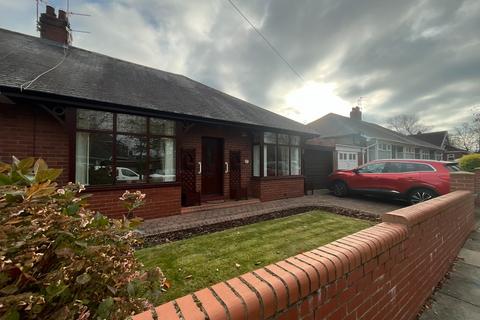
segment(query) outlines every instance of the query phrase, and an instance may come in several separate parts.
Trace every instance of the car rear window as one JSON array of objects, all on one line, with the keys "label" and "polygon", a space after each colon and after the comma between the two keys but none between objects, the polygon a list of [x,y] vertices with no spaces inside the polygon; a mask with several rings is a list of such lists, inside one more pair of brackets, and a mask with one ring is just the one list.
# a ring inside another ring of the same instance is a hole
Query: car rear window
[{"label": "car rear window", "polygon": [[447,163],[446,165],[445,163],[445,168],[450,171],[452,172],[461,171],[461,170],[458,164],[456,163]]},{"label": "car rear window", "polygon": [[430,166],[426,164],[419,163],[399,162],[387,162],[383,171],[383,173],[397,173],[418,172],[423,172],[434,171],[434,169]]}]

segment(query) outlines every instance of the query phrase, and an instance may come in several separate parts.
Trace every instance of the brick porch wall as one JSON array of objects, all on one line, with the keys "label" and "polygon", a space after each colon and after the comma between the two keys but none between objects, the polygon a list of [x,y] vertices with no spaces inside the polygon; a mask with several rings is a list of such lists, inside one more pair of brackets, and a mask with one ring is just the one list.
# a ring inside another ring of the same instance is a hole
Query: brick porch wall
[{"label": "brick porch wall", "polygon": [[295,177],[277,177],[253,178],[251,184],[252,195],[258,198],[262,201],[269,201],[288,198],[299,197],[304,195],[304,176]]},{"label": "brick porch wall", "polygon": [[181,208],[181,185],[175,185],[171,186],[134,188],[127,188],[119,190],[104,190],[88,191],[86,192],[93,195],[88,202],[91,209],[96,210],[110,217],[120,218],[126,212],[119,199],[125,190],[134,191],[138,189],[142,192],[146,194],[146,202],[144,206],[134,211],[135,215],[146,219],[157,218],[171,215],[180,214]]},{"label": "brick porch wall", "polygon": [[[382,216],[383,222],[379,224],[315,249],[264,267],[156,307],[156,313],[159,319],[279,319],[369,319],[414,319],[421,308],[450,267],[474,225],[474,201],[471,191],[459,190],[426,202],[387,213]],[[153,320],[151,311],[134,316],[134,320]]]},{"label": "brick porch wall", "polygon": [[51,168],[63,168],[62,174],[57,181],[61,184],[68,182],[68,166],[69,162],[68,145],[68,134],[62,125],[54,118],[42,109],[31,106],[22,105],[0,104],[0,160],[4,162],[10,163],[13,155],[20,159],[28,157],[43,158]]}]

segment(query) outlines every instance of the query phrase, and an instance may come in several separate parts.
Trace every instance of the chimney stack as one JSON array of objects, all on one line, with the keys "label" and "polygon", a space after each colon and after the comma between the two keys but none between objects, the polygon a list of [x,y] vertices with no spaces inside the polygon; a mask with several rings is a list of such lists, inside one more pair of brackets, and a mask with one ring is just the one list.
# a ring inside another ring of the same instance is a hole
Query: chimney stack
[{"label": "chimney stack", "polygon": [[353,107],[350,113],[350,117],[351,119],[361,121],[362,119],[362,113],[359,106],[355,106],[357,107]]},{"label": "chimney stack", "polygon": [[46,12],[41,14],[39,21],[39,29],[41,38],[46,39],[60,43],[66,45],[70,44],[69,24],[66,12],[62,10],[59,10],[57,18],[54,8],[48,5],[46,7]]}]

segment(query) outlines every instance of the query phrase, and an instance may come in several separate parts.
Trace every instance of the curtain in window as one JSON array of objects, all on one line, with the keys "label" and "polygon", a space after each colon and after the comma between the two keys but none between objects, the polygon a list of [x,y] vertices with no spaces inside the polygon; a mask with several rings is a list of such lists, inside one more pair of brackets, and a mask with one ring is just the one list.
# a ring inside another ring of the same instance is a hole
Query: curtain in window
[{"label": "curtain in window", "polygon": [[300,151],[299,147],[291,147],[290,152],[290,159],[291,171],[291,175],[299,175],[301,174],[300,170],[301,166],[300,161]]},{"label": "curtain in window", "polygon": [[88,166],[89,168],[89,133],[85,132],[77,132],[76,147],[76,182],[86,185],[90,184],[89,183]]}]

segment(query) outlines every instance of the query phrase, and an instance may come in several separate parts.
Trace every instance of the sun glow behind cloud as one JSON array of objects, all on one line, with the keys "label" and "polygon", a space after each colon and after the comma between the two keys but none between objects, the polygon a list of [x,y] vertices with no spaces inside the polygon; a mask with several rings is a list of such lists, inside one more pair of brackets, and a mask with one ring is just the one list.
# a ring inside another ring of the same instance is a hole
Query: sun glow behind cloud
[{"label": "sun glow behind cloud", "polygon": [[333,83],[323,83],[312,81],[308,81],[302,86],[287,93],[283,98],[285,107],[281,108],[284,110],[284,115],[303,123],[308,123],[322,116],[332,112],[342,115],[348,115],[353,103],[345,101],[336,94],[337,85]]}]

